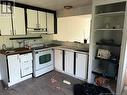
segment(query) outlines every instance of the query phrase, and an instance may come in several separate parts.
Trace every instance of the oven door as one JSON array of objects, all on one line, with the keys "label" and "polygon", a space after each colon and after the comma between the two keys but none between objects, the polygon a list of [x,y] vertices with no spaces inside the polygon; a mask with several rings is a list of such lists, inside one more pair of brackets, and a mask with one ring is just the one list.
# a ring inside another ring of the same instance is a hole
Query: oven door
[{"label": "oven door", "polygon": [[35,70],[39,70],[49,66],[52,65],[53,65],[53,50],[51,49],[47,49],[49,50],[43,50],[35,51],[34,64],[34,68]]}]

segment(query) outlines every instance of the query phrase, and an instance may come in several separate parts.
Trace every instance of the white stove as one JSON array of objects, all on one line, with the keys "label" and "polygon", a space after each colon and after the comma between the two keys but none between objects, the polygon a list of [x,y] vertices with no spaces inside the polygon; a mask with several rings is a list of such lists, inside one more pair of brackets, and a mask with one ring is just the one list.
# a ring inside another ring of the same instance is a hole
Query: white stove
[{"label": "white stove", "polygon": [[53,70],[54,69],[53,62],[53,50],[50,48],[49,48],[45,49],[47,48],[43,49],[43,46],[45,45],[37,45],[39,46],[35,45],[37,46],[31,47],[33,48],[34,62],[34,70],[33,68],[34,72],[33,75],[35,76],[33,77],[38,77],[48,72]]}]

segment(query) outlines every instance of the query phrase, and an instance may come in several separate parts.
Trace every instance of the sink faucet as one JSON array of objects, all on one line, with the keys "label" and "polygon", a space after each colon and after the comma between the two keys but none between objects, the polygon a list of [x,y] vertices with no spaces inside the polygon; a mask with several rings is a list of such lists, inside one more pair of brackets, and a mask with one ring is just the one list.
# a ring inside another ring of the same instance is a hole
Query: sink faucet
[{"label": "sink faucet", "polygon": [[21,41],[23,42],[23,46],[25,47],[25,40]]}]

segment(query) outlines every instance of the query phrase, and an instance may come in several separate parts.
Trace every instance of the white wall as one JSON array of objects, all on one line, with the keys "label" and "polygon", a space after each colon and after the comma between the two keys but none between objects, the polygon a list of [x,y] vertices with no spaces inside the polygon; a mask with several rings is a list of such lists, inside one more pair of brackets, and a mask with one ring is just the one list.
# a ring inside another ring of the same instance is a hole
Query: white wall
[{"label": "white wall", "polygon": [[54,40],[68,41],[72,42],[74,41],[78,41],[83,43],[84,42],[84,38],[88,39],[88,43],[89,42],[90,30],[91,14],[87,15],[83,15],[77,16],[66,17],[58,18],[58,34],[54,35]]},{"label": "white wall", "polygon": [[73,8],[68,10],[69,9],[65,9],[58,11],[57,12],[57,16],[60,17],[74,16],[80,15],[91,14],[92,12],[92,5],[87,5],[85,6]]}]

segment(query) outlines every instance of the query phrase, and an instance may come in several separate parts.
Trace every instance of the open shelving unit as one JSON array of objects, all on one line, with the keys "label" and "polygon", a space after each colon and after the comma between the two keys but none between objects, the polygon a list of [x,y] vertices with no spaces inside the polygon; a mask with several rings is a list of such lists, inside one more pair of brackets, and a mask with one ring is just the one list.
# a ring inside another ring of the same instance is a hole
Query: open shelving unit
[{"label": "open shelving unit", "polygon": [[[107,78],[111,81],[115,81],[115,86],[117,83],[118,71],[119,63],[121,48],[123,33],[124,24],[125,16],[126,2],[120,2],[118,3],[114,3],[110,4],[100,5],[95,6],[94,11],[94,18],[92,24],[92,34],[91,38],[92,38],[90,47],[90,51],[92,54],[90,55],[90,59],[89,59],[92,65],[90,65],[92,69],[88,79],[92,81],[89,81],[95,83],[95,78],[100,76],[106,78]],[[99,49],[104,50],[102,53],[106,55],[106,53],[104,53],[105,49],[107,53],[107,51],[110,53],[109,58],[98,57],[98,51]],[[112,85],[112,82],[109,84]]]}]

